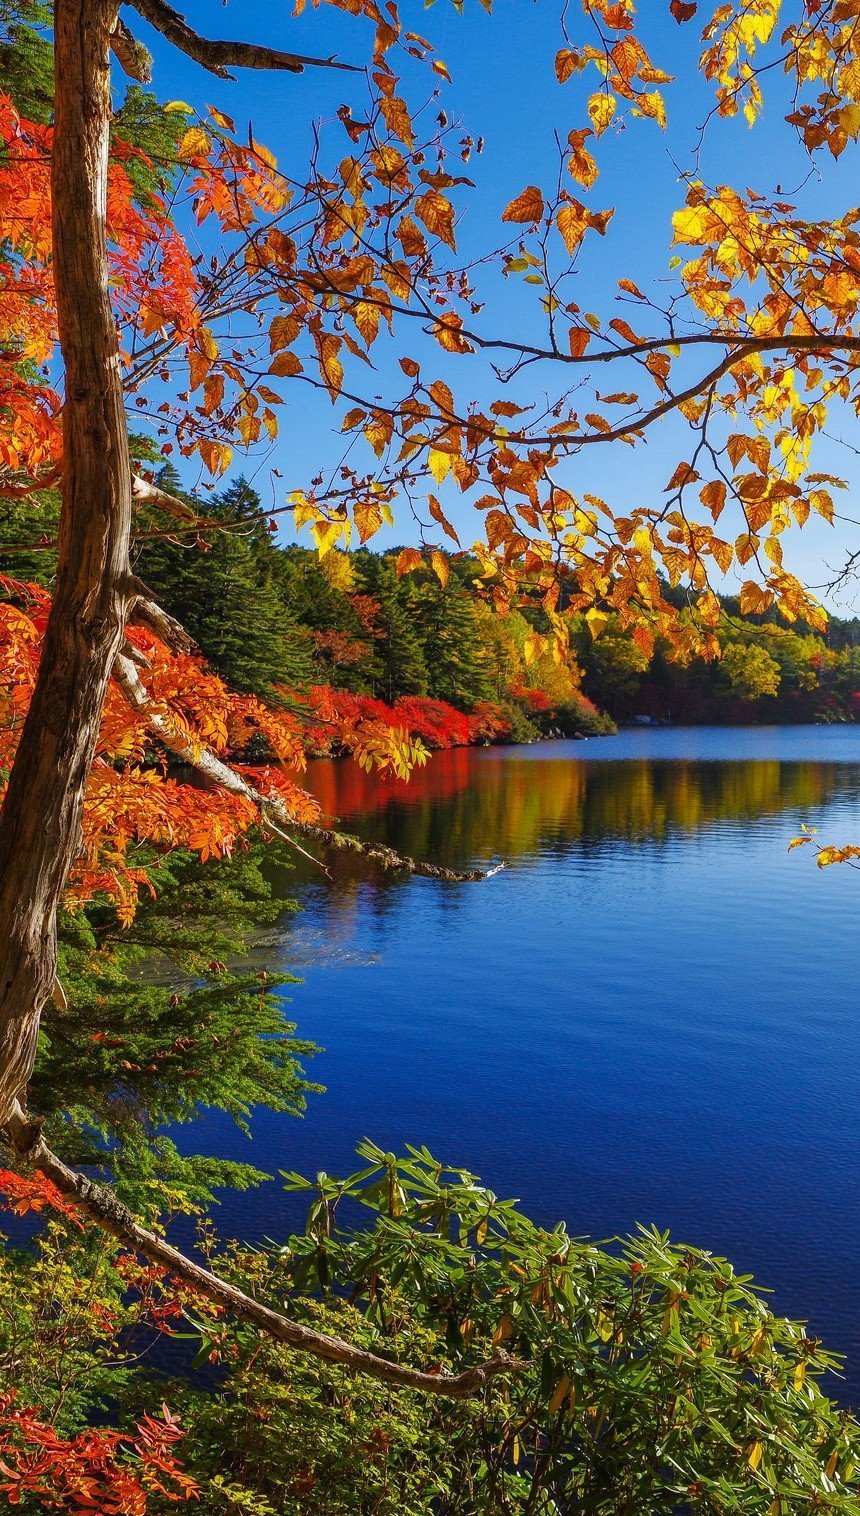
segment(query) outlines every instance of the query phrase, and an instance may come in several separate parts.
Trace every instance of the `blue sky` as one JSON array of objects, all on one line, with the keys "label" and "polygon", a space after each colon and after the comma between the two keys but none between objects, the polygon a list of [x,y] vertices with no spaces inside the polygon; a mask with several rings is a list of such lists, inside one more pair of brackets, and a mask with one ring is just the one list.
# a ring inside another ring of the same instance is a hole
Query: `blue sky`
[{"label": "blue sky", "polygon": [[[485,149],[465,170],[475,181],[457,229],[458,252],[469,256],[501,242],[500,211],[527,183],[552,184],[555,160],[554,135],[585,121],[585,99],[597,76],[557,85],[551,62],[562,41],[559,5],[537,0],[498,0],[491,16],[470,0],[461,16],[444,0],[427,9],[407,2],[400,7],[404,23],[430,39],[452,73],[452,86],[437,79],[440,105],[474,137],[484,137]],[[590,209],[616,208],[606,240],[593,237],[571,293],[583,309],[610,314],[618,277],[632,277],[643,289],[668,276],[672,213],[684,199],[678,172],[693,169],[691,150],[714,96],[698,74],[699,30],[695,22],[680,28],[669,15],[668,0],[643,0],[637,30],[655,62],[677,76],[665,89],[670,129],[664,134],[653,120],[608,130],[595,148],[601,175],[587,197]],[[302,76],[244,71],[234,84],[217,80],[167,46],[134,16],[135,28],[155,53],[155,85],[160,97],[218,106],[233,115],[241,136],[248,121],[287,171],[301,172],[308,156],[312,123],[318,122],[335,155],[347,150],[336,112],[342,101],[359,110],[367,88],[363,76],[310,69]],[[782,120],[779,77],[773,74],[764,119],[752,130],[740,119],[711,122],[699,164],[704,179],[790,194],[806,179],[796,202],[808,216],[835,214],[856,198],[857,150],[849,148],[837,165],[828,156],[809,178],[809,164]],[[248,0],[230,5],[188,0],[187,17],[204,34],[241,37],[308,54],[336,53],[345,61],[364,62],[369,36],[368,26],[325,5],[295,18],[288,4]],[[684,425],[659,428],[645,448],[590,448],[558,475],[577,495],[589,490],[625,507],[655,503],[677,461],[690,452]],[[266,503],[306,483],[318,467],[333,464],[343,451],[336,413],[293,395],[291,385],[280,439],[272,451],[236,459],[236,468],[253,476]],[[827,564],[841,564],[846,548],[860,542],[860,529],[814,521],[793,539],[789,562],[809,583],[821,583]],[[533,290],[493,277],[485,328],[533,340],[538,330]],[[435,367],[464,393],[482,398],[499,392],[484,366],[444,360]],[[859,461],[849,449],[824,439],[815,465],[860,485]],[[444,501],[467,543],[475,536],[475,515],[454,495]],[[536,367],[512,397],[524,400],[553,388],[553,376]],[[429,92],[427,70],[404,71],[407,97],[414,103]],[[374,539],[380,546],[413,539],[403,514],[396,530]],[[569,25],[573,38],[585,38],[578,0],[570,0]],[[378,390],[383,394],[391,376],[380,348]],[[860,441],[838,418],[831,429],[853,443]],[[853,490],[836,501],[850,515]],[[271,468],[279,470],[283,481],[271,483]],[[845,598],[835,609],[852,610]]]}]

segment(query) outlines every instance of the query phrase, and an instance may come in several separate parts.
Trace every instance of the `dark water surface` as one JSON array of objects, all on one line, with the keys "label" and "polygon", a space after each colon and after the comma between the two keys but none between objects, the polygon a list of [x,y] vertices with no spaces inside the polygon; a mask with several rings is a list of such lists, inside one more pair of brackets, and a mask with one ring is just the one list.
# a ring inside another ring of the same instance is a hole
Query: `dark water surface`
[{"label": "dark water surface", "polygon": [[[822,842],[860,841],[860,728],[636,730],[614,738],[440,754],[406,787],[366,777],[352,763],[313,764],[309,780],[326,809],[351,829],[423,858],[455,864],[505,860],[506,870],[483,885],[447,886],[340,870],[331,882],[310,871],[295,884],[304,908],[268,952],[268,963],[300,972],[306,983],[290,989],[289,1016],[324,1049],[310,1069],[328,1092],[312,1099],[304,1122],[260,1114],[250,1144],[221,1118],[203,1121],[207,1144],[267,1169],[349,1171],[354,1141],[366,1133],[386,1148],[423,1141],[442,1159],[465,1164],[547,1223],[564,1216],[573,1232],[605,1237],[653,1221],[680,1239],[724,1253],[773,1289],[775,1309],[806,1318],[829,1345],[850,1355],[845,1395],[860,1401],[860,1327],[855,1306],[860,1250],[859,874],[845,867],[817,870],[811,850],[786,851],[802,822],[819,827]],[[246,1195],[227,1195],[217,1219],[220,1231],[252,1238],[281,1235],[297,1221],[295,1202],[272,1183]]]}]

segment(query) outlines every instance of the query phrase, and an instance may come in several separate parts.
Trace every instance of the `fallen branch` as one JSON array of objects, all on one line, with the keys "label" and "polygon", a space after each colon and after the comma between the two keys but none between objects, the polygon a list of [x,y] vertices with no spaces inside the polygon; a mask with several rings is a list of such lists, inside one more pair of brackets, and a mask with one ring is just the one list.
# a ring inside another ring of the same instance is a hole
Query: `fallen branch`
[{"label": "fallen branch", "polygon": [[332,57],[308,57],[250,43],[203,38],[191,28],[183,16],[164,0],[129,0],[135,10],[174,45],[203,67],[219,77],[231,79],[228,69],[232,67],[284,70],[298,74],[303,72],[306,66],[331,68],[355,72],[361,72],[355,66],[339,62]]},{"label": "fallen branch", "polygon": [[531,1365],[499,1355],[459,1374],[422,1372],[354,1346],[338,1337],[320,1333],[260,1303],[235,1285],[229,1284],[143,1226],[107,1186],[95,1182],[65,1164],[45,1142],[39,1122],[28,1119],[17,1103],[5,1127],[5,1134],[20,1162],[30,1169],[41,1172],[77,1210],[124,1245],[192,1287],[212,1303],[294,1349],[341,1365],[380,1381],[429,1394],[462,1400],[480,1391],[492,1377],[521,1372]]},{"label": "fallen branch", "polygon": [[499,869],[484,871],[478,869],[458,870],[413,859],[379,843],[367,843],[345,833],[296,820],[279,796],[265,795],[251,784],[230,765],[206,748],[190,740],[153,701],[144,687],[134,663],[122,651],[115,660],[114,675],[130,707],[145,718],[150,728],[168,750],[211,782],[230,793],[253,801],[259,809],[263,820],[271,818],[277,825],[279,833],[282,828],[326,849],[360,857],[385,869],[446,882],[477,882],[489,877]]}]

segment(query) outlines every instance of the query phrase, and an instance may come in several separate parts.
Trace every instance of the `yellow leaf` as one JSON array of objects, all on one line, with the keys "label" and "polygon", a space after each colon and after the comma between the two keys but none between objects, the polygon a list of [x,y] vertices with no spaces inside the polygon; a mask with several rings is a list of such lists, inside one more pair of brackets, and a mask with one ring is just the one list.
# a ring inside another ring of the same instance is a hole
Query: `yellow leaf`
[{"label": "yellow leaf", "polygon": [[432,447],[429,452],[428,462],[430,470],[437,484],[441,484],[450,472],[452,465],[452,454]]},{"label": "yellow leaf", "polygon": [[199,126],[190,127],[181,139],[177,149],[177,156],[183,160],[206,156],[210,145],[210,139],[207,133]]},{"label": "yellow leaf", "polygon": [[571,1386],[571,1381],[568,1375],[564,1374],[559,1381],[549,1401],[549,1410],[552,1415],[559,1410],[563,1402],[567,1396]]},{"label": "yellow leaf", "polygon": [[523,649],[524,659],[527,666],[534,662],[546,649],[546,638],[532,630],[525,639]]},{"label": "yellow leaf", "polygon": [[521,194],[508,204],[502,216],[502,221],[506,222],[528,224],[540,221],[544,213],[544,203],[540,188],[530,185]]},{"label": "yellow leaf", "polygon": [[214,361],[218,358],[219,350],[218,345],[211,332],[207,327],[201,325],[196,334],[196,342],[198,347],[210,361]]},{"label": "yellow leaf", "polygon": [[319,557],[323,558],[335,544],[342,532],[342,523],[317,520],[311,528],[311,536],[317,548]]},{"label": "yellow leaf", "polygon": [[447,556],[442,552],[438,550],[433,550],[430,555],[431,565],[443,589],[447,586],[450,575],[450,566]]},{"label": "yellow leaf", "polygon": [[389,96],[381,101],[381,110],[388,129],[402,141],[408,148],[414,144],[414,136],[411,119],[407,105],[399,96]]},{"label": "yellow leaf", "polygon": [[321,372],[333,404],[343,385],[344,372],[343,367],[338,355],[341,345],[340,339],[330,333],[326,333],[318,341],[319,362]]},{"label": "yellow leaf", "polygon": [[760,1441],[754,1441],[747,1451],[747,1464],[754,1470],[758,1469],[762,1459],[763,1448]]},{"label": "yellow leaf", "polygon": [[594,128],[595,135],[599,137],[609,126],[614,118],[616,106],[616,98],[610,93],[602,91],[592,95],[588,102],[588,114]]}]

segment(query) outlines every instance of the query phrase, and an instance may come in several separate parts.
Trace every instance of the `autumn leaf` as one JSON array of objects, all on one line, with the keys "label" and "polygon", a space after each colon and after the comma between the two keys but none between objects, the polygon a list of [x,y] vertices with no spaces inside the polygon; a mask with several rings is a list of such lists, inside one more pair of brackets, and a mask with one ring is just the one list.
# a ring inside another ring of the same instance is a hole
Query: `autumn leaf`
[{"label": "autumn leaf", "polygon": [[440,192],[430,189],[420,196],[415,203],[415,213],[432,235],[438,237],[454,250],[455,248],[454,225],[454,207]]},{"label": "autumn leaf", "polygon": [[544,201],[540,190],[535,186],[528,186],[521,194],[508,204],[502,216],[502,221],[521,224],[536,223],[542,219],[544,212]]},{"label": "autumn leaf", "polygon": [[317,343],[320,369],[332,402],[334,404],[343,385],[344,373],[343,365],[338,357],[342,344],[340,339],[331,333],[326,333],[319,338]]},{"label": "autumn leaf", "polygon": [[571,356],[575,358],[581,358],[585,352],[592,335],[587,328],[572,326],[569,330],[568,339]]},{"label": "autumn leaf", "polygon": [[409,111],[405,101],[398,97],[393,95],[389,97],[384,97],[381,102],[381,110],[388,129],[408,147],[412,147],[414,143],[414,132]]},{"label": "autumn leaf", "polygon": [[272,353],[278,352],[292,344],[300,334],[303,328],[301,318],[295,315],[280,315],[273,318],[269,326],[269,337],[270,349]]},{"label": "autumn leaf", "polygon": [[296,354],[291,352],[280,352],[275,357],[269,367],[269,373],[281,377],[292,377],[302,372],[302,365]]},{"label": "autumn leaf", "polygon": [[441,484],[451,471],[452,461],[452,455],[448,452],[431,448],[428,455],[428,462],[430,470],[437,484]]},{"label": "autumn leaf", "polygon": [[433,334],[441,346],[447,351],[455,353],[468,353],[473,351],[472,345],[460,334],[463,324],[462,317],[455,313],[450,312],[437,321],[433,329]]},{"label": "autumn leaf", "polygon": [[589,224],[588,211],[577,201],[567,204],[562,204],[559,208],[556,215],[556,223],[569,253],[574,253],[577,249],[584,236]]},{"label": "autumn leaf", "polygon": [[427,246],[425,237],[413,219],[409,215],[404,215],[399,222],[395,234],[400,243],[407,258],[421,258],[426,254]]},{"label": "autumn leaf", "polygon": [[398,577],[402,577],[422,566],[423,560],[422,554],[416,548],[403,548],[396,559],[396,573]]},{"label": "autumn leaf", "polygon": [[450,565],[447,556],[439,550],[433,550],[430,555],[431,565],[443,589],[447,586],[450,575]]},{"label": "autumn leaf", "polygon": [[179,142],[177,149],[177,157],[184,161],[191,161],[198,159],[205,158],[210,148],[210,138],[207,132],[200,126],[195,126],[188,129]]},{"label": "autumn leaf", "polygon": [[676,467],[666,487],[665,492],[682,489],[687,485],[699,479],[699,475],[689,463],[680,462]]},{"label": "autumn leaf", "polygon": [[557,79],[560,84],[567,82],[573,75],[584,67],[586,61],[584,55],[575,49],[565,48],[557,52],[554,66]]},{"label": "autumn leaf", "polygon": [[431,516],[442,528],[445,533],[459,547],[459,539],[456,531],[445,515],[439,502],[435,496],[431,495],[428,498],[428,506]]},{"label": "autumn leaf", "polygon": [[596,137],[602,135],[608,128],[615,116],[616,104],[616,98],[610,93],[601,91],[592,95],[588,102],[588,112]]},{"label": "autumn leaf", "polygon": [[587,139],[595,134],[590,128],[572,129],[568,137],[568,144],[571,150],[567,165],[572,177],[586,188],[591,188],[598,176],[598,167],[595,159],[584,145]]}]

